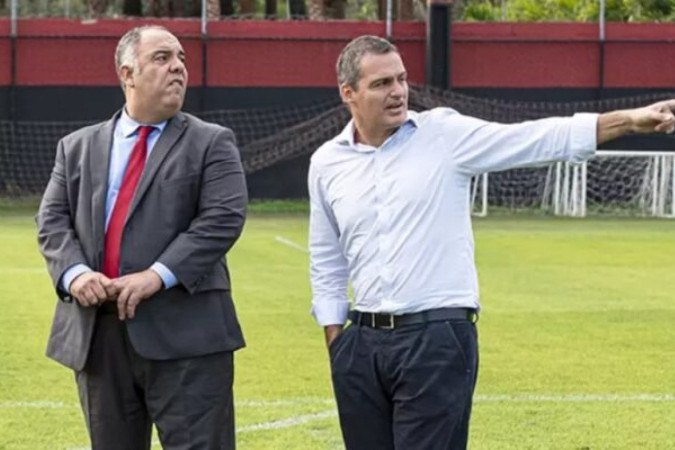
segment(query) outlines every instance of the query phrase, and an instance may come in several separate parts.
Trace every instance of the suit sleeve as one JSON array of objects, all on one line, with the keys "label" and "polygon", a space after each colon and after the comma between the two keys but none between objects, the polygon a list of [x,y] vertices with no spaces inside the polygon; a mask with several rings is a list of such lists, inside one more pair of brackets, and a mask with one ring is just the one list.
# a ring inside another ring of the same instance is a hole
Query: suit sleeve
[{"label": "suit sleeve", "polygon": [[62,301],[73,301],[68,292],[62,289],[60,281],[66,270],[78,264],[86,264],[86,259],[73,226],[72,208],[68,193],[68,179],[74,174],[68,174],[66,167],[65,145],[62,139],[58,145],[54,167],[40,205],[36,219],[39,249],[46,261],[48,270],[57,294]]},{"label": "suit sleeve", "polygon": [[212,271],[215,264],[229,251],[241,234],[245,220],[247,200],[247,191],[243,169],[232,131],[221,127],[215,134],[209,145],[205,159],[197,213],[187,230],[179,234],[156,260],[167,267],[190,293],[194,293],[200,282]]}]

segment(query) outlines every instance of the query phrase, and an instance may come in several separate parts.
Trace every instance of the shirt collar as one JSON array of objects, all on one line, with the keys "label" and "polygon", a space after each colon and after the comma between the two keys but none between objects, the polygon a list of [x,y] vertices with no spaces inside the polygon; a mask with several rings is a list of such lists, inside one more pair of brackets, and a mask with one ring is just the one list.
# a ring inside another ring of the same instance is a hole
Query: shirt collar
[{"label": "shirt collar", "polygon": [[134,134],[137,130],[139,126],[146,125],[150,125],[154,127],[161,133],[169,121],[164,121],[159,123],[149,124],[143,124],[138,122],[129,116],[126,111],[126,108],[123,108],[122,113],[119,119],[118,124],[118,128],[122,134],[125,138],[129,137]]},{"label": "shirt collar", "polygon": [[[354,140],[355,132],[355,126],[354,121],[352,118],[339,135],[335,137],[335,142],[340,145],[348,146],[352,148],[356,148],[357,146]],[[407,111],[407,120],[400,126],[402,127],[409,123],[416,128],[420,127],[419,126],[419,122],[418,113],[414,111]]]}]

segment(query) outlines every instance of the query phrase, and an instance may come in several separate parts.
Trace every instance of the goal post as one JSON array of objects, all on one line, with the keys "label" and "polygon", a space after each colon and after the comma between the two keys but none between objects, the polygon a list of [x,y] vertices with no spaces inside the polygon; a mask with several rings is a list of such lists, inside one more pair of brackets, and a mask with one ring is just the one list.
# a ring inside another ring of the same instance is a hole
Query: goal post
[{"label": "goal post", "polygon": [[591,160],[579,165],[561,162],[544,167],[512,170],[478,175],[473,181],[471,192],[472,213],[479,216],[486,216],[490,209],[513,211],[519,210],[534,211],[561,216],[582,217],[589,215],[609,215],[675,218],[675,152],[661,151],[634,151],[600,150]]}]

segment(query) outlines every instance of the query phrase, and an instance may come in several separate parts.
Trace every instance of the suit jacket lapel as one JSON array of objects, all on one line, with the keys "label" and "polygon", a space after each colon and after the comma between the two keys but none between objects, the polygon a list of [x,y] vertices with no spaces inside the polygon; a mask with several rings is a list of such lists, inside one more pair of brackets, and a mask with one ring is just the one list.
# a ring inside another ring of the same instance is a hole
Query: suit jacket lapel
[{"label": "suit jacket lapel", "polygon": [[143,196],[151,184],[161,164],[185,130],[188,121],[183,113],[179,112],[170,119],[151,152],[145,166],[126,219],[127,221],[131,217]]},{"label": "suit jacket lapel", "polygon": [[111,119],[96,130],[91,139],[90,158],[90,165],[89,169],[92,177],[92,190],[91,197],[92,205],[91,210],[93,215],[91,221],[93,229],[94,242],[96,246],[96,259],[97,269],[101,267],[104,242],[105,228],[105,209],[107,194],[109,165],[115,124],[121,113],[118,111]]}]

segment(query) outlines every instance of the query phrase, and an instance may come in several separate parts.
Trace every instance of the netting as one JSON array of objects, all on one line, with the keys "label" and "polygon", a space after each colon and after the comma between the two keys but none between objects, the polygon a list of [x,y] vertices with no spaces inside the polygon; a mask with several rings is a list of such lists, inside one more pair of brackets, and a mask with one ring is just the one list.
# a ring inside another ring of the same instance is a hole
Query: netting
[{"label": "netting", "polygon": [[[344,123],[348,120],[337,97],[333,100],[325,100],[292,107],[278,107],[258,109],[210,111],[196,114],[204,120],[221,124],[234,130],[246,172],[251,173],[314,150],[325,140],[330,138],[330,130],[341,128],[333,122]],[[46,122],[0,120],[0,196],[18,197],[41,194],[49,178],[53,166],[56,146],[60,138],[80,128],[94,123],[94,121]]]},{"label": "netting", "polygon": [[[624,214],[650,216],[671,217],[675,216],[675,153],[657,152],[600,152],[597,156],[588,162],[585,166],[577,170],[577,176],[568,176],[566,185],[564,175],[561,185],[576,191],[576,195],[581,207],[574,211],[568,209],[567,213],[582,216],[587,212],[597,214]],[[565,213],[564,208],[559,208],[559,213]],[[559,198],[564,199],[564,191]]]},{"label": "netting", "polygon": [[595,212],[631,211],[632,210],[646,212],[651,204],[652,197],[651,193],[652,181],[654,174],[654,158],[648,155],[616,156],[599,156],[588,162],[587,172],[586,202],[588,208]]},{"label": "netting", "polygon": [[617,215],[675,217],[675,153],[646,151],[640,152],[599,151],[595,157],[582,165],[573,165],[566,163],[556,163],[544,168],[511,170],[498,174],[485,174],[475,178],[472,201],[474,214],[484,215],[495,207],[509,211],[520,210],[529,211],[538,210],[548,213],[582,217],[589,214],[598,215],[604,214]]},{"label": "netting", "polygon": [[[237,137],[245,170],[249,174],[272,167],[278,163],[309,155],[324,142],[339,133],[349,119],[349,114],[336,95],[334,99],[289,106],[259,109],[210,111],[196,114],[206,120],[221,124],[233,129]],[[91,122],[38,122],[0,121],[0,196],[23,196],[40,194],[44,189],[52,168],[56,145],[60,137]],[[561,103],[545,102],[517,102],[476,98],[452,92],[428,88],[410,87],[410,108],[418,111],[440,106],[449,106],[465,114],[488,120],[509,123],[550,116],[566,116],[578,111],[603,111],[636,107],[675,96],[672,92],[598,101]],[[544,196],[551,169],[523,169],[490,175],[489,196],[494,204],[512,207],[536,205]],[[670,139],[668,148],[675,149],[675,140]]]},{"label": "netting", "polygon": [[488,186],[488,197],[489,205],[514,210],[529,209],[541,206],[550,189],[551,167],[540,168],[526,168],[509,170],[490,174]]}]

